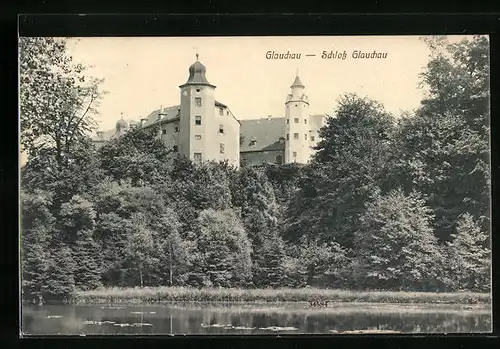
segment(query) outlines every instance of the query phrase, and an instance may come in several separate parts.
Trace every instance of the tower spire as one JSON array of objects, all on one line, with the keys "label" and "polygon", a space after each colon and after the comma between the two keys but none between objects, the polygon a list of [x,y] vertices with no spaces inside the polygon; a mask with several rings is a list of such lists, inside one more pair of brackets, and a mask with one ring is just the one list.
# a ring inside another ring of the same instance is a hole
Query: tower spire
[{"label": "tower spire", "polygon": [[199,53],[196,53],[196,61],[199,61]]}]

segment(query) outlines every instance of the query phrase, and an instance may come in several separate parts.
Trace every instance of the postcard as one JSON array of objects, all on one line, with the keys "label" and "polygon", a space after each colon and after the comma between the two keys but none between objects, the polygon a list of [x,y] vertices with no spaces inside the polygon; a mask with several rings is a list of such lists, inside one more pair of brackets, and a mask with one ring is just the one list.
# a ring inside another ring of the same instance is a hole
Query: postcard
[{"label": "postcard", "polygon": [[21,335],[214,335],[310,334],[487,333],[492,331],[491,278],[490,64],[488,36],[447,36],[128,37],[19,37],[20,242]]}]

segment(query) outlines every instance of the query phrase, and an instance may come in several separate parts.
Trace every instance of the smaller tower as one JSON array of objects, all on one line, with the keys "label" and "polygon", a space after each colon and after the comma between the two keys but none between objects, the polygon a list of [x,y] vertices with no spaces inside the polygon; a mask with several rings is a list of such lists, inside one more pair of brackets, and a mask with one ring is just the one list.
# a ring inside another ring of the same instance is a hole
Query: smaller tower
[{"label": "smaller tower", "polygon": [[310,157],[311,150],[309,146],[309,103],[308,98],[304,91],[305,87],[298,75],[298,71],[293,83],[290,87],[291,90],[287,97],[285,104],[285,116],[286,120],[285,137],[285,163],[307,163]]},{"label": "smaller tower", "polygon": [[127,122],[128,121],[125,121],[123,117],[123,113],[121,113],[121,117],[120,120],[118,120],[115,126],[116,130],[116,134],[117,136],[121,136],[123,134],[127,131],[129,126]]}]

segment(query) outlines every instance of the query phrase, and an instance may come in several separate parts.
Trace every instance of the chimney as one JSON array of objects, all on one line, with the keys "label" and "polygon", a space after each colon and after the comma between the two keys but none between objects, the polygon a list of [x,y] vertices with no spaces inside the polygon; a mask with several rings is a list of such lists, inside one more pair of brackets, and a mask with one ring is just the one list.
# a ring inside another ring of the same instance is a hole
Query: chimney
[{"label": "chimney", "polygon": [[162,105],[161,107],[157,117],[157,120],[161,120],[163,116],[165,116],[166,115],[165,110]]}]

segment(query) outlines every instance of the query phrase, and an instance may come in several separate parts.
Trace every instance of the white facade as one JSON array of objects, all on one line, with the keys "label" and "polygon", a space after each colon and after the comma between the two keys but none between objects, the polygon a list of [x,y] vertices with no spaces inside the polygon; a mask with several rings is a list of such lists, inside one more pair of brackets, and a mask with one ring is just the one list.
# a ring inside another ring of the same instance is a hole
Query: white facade
[{"label": "white facade", "polygon": [[285,163],[291,163],[295,162],[304,164],[308,162],[312,153],[310,133],[310,126],[309,103],[307,95],[304,92],[305,87],[297,76],[291,87],[291,92],[287,97],[285,104],[285,116],[286,122],[285,135]]},{"label": "white facade", "polygon": [[117,122],[116,129],[105,132],[99,132],[94,140],[98,144],[102,144],[107,140],[121,136],[128,128],[137,127],[153,130],[168,148],[187,157],[196,163],[208,161],[227,162],[236,167],[240,167],[240,156],[254,165],[269,163],[307,163],[315,152],[314,147],[319,140],[319,130],[325,123],[325,115],[310,115],[308,97],[305,93],[305,87],[297,75],[285,102],[285,117],[246,120],[240,124],[228,107],[215,99],[215,85],[210,84],[206,78],[206,69],[198,60],[189,67],[189,77],[186,83],[180,86],[180,104],[166,108],[161,108],[136,122],[127,123],[123,118]]}]

